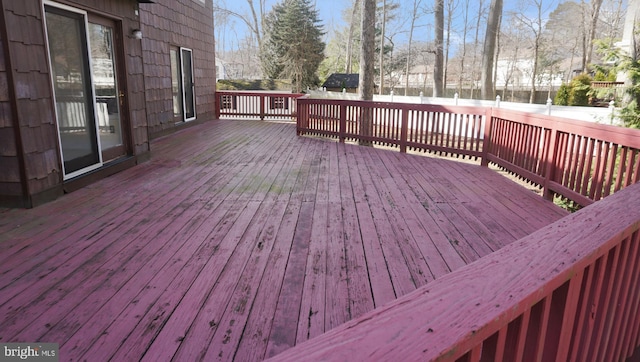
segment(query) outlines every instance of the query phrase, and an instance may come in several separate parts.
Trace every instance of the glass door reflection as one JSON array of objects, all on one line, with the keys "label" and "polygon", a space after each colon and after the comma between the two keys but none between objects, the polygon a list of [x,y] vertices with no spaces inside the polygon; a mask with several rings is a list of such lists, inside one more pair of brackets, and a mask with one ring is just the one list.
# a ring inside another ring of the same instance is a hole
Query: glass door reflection
[{"label": "glass door reflection", "polygon": [[89,55],[86,38],[86,22],[84,14],[65,10],[50,6],[45,6],[46,25],[52,72],[52,78],[65,176],[72,176],[77,172],[88,168],[99,167],[101,163],[98,141],[97,137],[93,102],[94,98],[89,65]]}]

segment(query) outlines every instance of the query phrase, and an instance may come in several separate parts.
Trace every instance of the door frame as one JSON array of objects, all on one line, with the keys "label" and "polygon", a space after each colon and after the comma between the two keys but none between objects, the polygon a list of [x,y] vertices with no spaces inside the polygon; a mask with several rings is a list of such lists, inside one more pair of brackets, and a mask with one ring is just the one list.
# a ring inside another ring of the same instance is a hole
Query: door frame
[{"label": "door frame", "polygon": [[[90,93],[90,103],[93,108],[93,121],[98,151],[99,162],[84,168],[71,172],[67,174],[65,170],[61,135],[60,133],[58,111],[55,105],[55,94],[53,78],[50,84],[53,97],[54,112],[56,119],[56,130],[63,181],[71,179],[101,168],[105,165],[105,160],[109,161],[132,155],[132,133],[128,101],[127,76],[124,45],[124,34],[122,28],[122,19],[106,16],[102,13],[91,13],[84,9],[68,5],[51,0],[43,0],[42,5],[43,20],[46,25],[46,6],[70,12],[82,16],[84,23],[84,38],[86,49],[87,62],[86,66],[89,72]],[[103,25],[108,24],[113,27],[113,36],[115,75],[118,86],[118,103],[120,110],[120,115],[122,146],[115,147],[119,150],[109,149],[104,153],[100,141],[98,118],[96,114],[97,105],[95,84],[89,29],[89,22]],[[48,34],[45,27],[45,44],[47,51],[47,57],[49,58],[49,49]],[[50,77],[54,76],[52,60],[48,58]]]},{"label": "door frame", "polygon": [[[43,20],[46,25],[46,7],[54,8],[80,15],[83,19],[84,25],[85,56],[88,61],[85,65],[88,72],[90,96],[90,101],[93,108],[91,113],[97,146],[98,162],[78,170],[68,173],[65,168],[64,154],[62,144],[62,136],[60,132],[59,118],[57,106],[54,106],[54,111],[56,119],[56,130],[58,138],[58,144],[62,170],[63,180],[67,180],[97,169],[101,168],[103,164],[100,140],[97,130],[99,126],[95,114],[96,105],[95,86],[92,75],[93,73],[92,63],[90,60],[90,48],[88,28],[88,11],[49,0],[42,1],[42,8]],[[49,69],[51,78],[51,93],[53,96],[54,105],[56,104],[56,97],[55,95],[53,62],[49,58]],[[47,57],[50,58],[49,39],[49,35],[45,25],[45,33],[46,39],[45,43],[47,51]]]},{"label": "door frame", "polygon": [[[191,121],[196,119],[196,108],[195,85],[195,78],[193,62],[193,50],[189,48],[184,47],[180,47],[180,52],[181,74],[182,80],[183,114],[183,118],[185,122]],[[183,55],[183,52],[188,52],[190,56],[190,72],[191,78],[189,83],[191,92],[191,96],[192,100],[191,105],[193,109],[193,116],[189,117],[187,115],[187,94],[185,80],[186,80],[185,73],[185,63]]]}]

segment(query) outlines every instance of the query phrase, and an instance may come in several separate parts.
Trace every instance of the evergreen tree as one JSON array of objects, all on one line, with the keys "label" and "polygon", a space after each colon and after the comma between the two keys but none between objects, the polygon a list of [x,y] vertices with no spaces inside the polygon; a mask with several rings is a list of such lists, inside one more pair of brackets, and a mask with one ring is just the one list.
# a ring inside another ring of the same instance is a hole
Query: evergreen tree
[{"label": "evergreen tree", "polygon": [[274,6],[270,13],[265,17],[265,31],[261,53],[262,64],[265,75],[271,79],[280,78],[291,79],[293,92],[300,92],[308,86],[317,85],[318,79],[316,73],[320,64],[324,58],[325,43],[321,40],[324,33],[318,18],[318,13],[309,0],[284,0]]}]

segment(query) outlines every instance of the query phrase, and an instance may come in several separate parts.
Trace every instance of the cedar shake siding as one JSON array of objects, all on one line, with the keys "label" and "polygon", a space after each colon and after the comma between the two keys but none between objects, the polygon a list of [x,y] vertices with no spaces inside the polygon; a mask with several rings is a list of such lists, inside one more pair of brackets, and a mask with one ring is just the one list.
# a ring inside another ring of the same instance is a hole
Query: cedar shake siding
[{"label": "cedar shake siding", "polygon": [[194,124],[193,121],[184,122],[180,119],[174,118],[174,108],[172,98],[172,86],[170,49],[189,48],[192,52],[194,71],[196,121],[203,121],[215,119],[215,59],[213,29],[213,0],[202,1],[198,0],[156,0],[154,4],[141,4],[141,21],[143,37],[142,42],[146,92],[147,115],[150,138],[154,138],[165,134],[182,125]]},{"label": "cedar shake siding", "polygon": [[[92,107],[104,106],[101,114],[94,110],[97,119],[106,114],[106,107],[115,105],[120,118],[121,138],[117,154],[108,156],[104,147],[95,151],[102,155],[95,167],[81,168],[77,174],[70,172],[62,151],[59,129],[63,125],[56,115],[55,85],[52,79],[43,0],[0,0],[0,207],[33,207],[148,159],[150,155],[150,136],[171,132],[190,122],[174,123],[169,50],[171,46],[192,49],[195,92],[195,119],[202,121],[214,118],[215,67],[214,57],[212,0],[156,0],[154,4],[132,0],[86,0],[80,1],[60,0],[49,4],[58,9],[65,9],[82,14],[90,23],[107,21],[113,31],[112,46],[116,67],[116,73],[118,95],[111,96],[111,103],[97,104],[98,90],[90,94],[89,100],[96,99]],[[144,32],[142,41],[133,36],[133,29],[140,29]],[[97,80],[96,65],[92,63],[89,78]]]},{"label": "cedar shake siding", "polygon": [[2,19],[0,33],[1,40],[0,95],[0,203],[12,206],[31,206],[42,198],[54,197],[62,193],[60,186],[61,173],[49,69],[42,14],[42,6],[40,1],[28,0],[17,1],[3,0],[0,5]]}]

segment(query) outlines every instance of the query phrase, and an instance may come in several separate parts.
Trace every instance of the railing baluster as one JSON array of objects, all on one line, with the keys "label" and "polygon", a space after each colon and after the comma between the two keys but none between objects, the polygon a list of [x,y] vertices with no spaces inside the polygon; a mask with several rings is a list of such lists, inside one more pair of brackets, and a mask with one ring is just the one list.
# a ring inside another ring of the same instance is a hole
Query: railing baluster
[{"label": "railing baluster", "polygon": [[586,271],[583,269],[573,278],[568,282],[569,284],[567,293],[564,299],[561,327],[557,338],[558,348],[555,358],[557,362],[567,361],[569,357],[570,349],[579,309],[579,305],[581,297],[581,291],[584,285],[583,282]]},{"label": "railing baluster", "polygon": [[[305,98],[299,100],[306,108],[298,106],[301,113],[303,109],[310,114],[297,117],[303,123],[298,127],[306,133],[336,137],[343,142],[347,139],[353,139],[362,143],[396,146],[403,152],[408,148],[443,155],[481,158],[481,164],[485,166],[492,162],[512,173],[542,187],[544,196],[550,200],[555,194],[584,206],[634,183],[640,181],[640,131],[628,130],[623,137],[618,128],[611,126],[585,124],[543,115],[535,115],[495,108],[449,107],[420,104],[402,104],[359,101],[329,100],[317,100]],[[225,103],[219,97],[219,104]]]},{"label": "railing baluster", "polygon": [[[628,300],[631,301],[628,309],[623,318],[627,325],[623,333],[623,338],[620,339],[616,348],[616,360],[620,360],[622,356],[627,356],[633,352],[633,348],[639,343],[632,344],[631,342],[637,337],[636,331],[640,330],[640,249],[635,251],[636,255],[635,262],[635,268],[632,268],[629,272],[633,273],[632,287],[630,291],[630,296]],[[632,242],[637,249],[640,242],[640,231],[636,231],[631,237]]]}]

